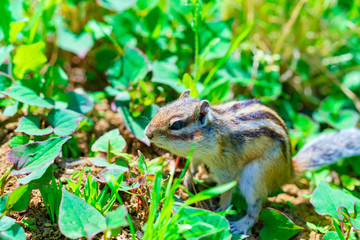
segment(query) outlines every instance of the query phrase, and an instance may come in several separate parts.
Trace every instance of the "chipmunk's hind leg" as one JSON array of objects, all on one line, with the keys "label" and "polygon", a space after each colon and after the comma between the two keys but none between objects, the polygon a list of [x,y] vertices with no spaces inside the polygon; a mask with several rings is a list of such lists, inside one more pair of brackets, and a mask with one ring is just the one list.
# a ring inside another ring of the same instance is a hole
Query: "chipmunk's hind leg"
[{"label": "chipmunk's hind leg", "polygon": [[264,172],[264,167],[262,163],[258,161],[254,161],[246,165],[242,173],[239,185],[240,191],[244,196],[248,206],[247,213],[243,218],[238,221],[234,222],[230,222],[231,232],[234,234],[247,234],[248,230],[257,222],[259,214],[262,208],[262,204],[267,195],[267,189],[262,179]]}]

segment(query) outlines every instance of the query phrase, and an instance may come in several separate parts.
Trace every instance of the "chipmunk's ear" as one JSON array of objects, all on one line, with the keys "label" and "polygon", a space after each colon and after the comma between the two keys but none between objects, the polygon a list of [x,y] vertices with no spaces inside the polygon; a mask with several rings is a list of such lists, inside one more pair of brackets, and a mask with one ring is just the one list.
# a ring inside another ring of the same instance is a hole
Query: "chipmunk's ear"
[{"label": "chipmunk's ear", "polygon": [[199,104],[199,122],[200,120],[201,124],[204,124],[205,122],[206,117],[210,107],[210,103],[206,100],[202,100]]},{"label": "chipmunk's ear", "polygon": [[190,97],[189,93],[190,95],[190,89],[185,90],[180,96],[179,99],[185,98],[189,98]]}]

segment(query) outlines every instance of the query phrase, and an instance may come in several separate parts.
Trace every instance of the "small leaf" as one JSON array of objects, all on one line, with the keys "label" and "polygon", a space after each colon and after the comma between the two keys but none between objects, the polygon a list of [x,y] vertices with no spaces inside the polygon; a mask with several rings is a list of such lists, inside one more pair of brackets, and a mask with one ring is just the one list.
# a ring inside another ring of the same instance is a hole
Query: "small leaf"
[{"label": "small leaf", "polygon": [[30,185],[25,185],[17,188],[12,192],[10,194],[7,199],[6,206],[7,211],[11,212],[16,211],[22,211],[26,209],[30,201],[32,186]]},{"label": "small leaf", "polygon": [[68,98],[69,103],[67,108],[76,112],[83,114],[85,114],[89,112],[93,109],[94,105],[93,101],[88,98],[89,97],[84,94],[82,94],[75,92],[66,92],[66,94]]},{"label": "small leaf", "polygon": [[47,135],[53,132],[53,129],[50,127],[48,127],[44,129],[40,129],[40,118],[37,116],[32,115],[28,115],[26,116],[21,118],[19,121],[18,127],[14,130],[17,132],[23,132],[28,135],[33,135],[38,136]]},{"label": "small leaf", "polygon": [[1,218],[0,219],[0,232],[5,231],[12,227],[15,224],[16,220],[5,215]]},{"label": "small leaf", "polygon": [[137,163],[137,167],[138,169],[141,173],[142,174],[147,173],[147,166],[144,155],[138,150],[139,158]]},{"label": "small leaf", "polygon": [[126,207],[124,206],[119,206],[118,208],[110,212],[106,215],[106,221],[108,229],[114,229],[123,226],[127,226],[128,224],[126,217],[126,212],[127,214]]},{"label": "small leaf", "polygon": [[8,91],[9,92],[2,92],[2,93],[7,95],[14,99],[27,104],[34,106],[42,107],[50,109],[54,107],[53,106],[52,100],[48,100],[40,97],[35,91],[27,87],[20,85],[16,85],[11,87]]},{"label": "small leaf", "polygon": [[68,77],[64,70],[61,68],[57,66],[50,66],[47,71],[46,74],[46,80],[50,82],[52,81],[54,85],[57,85],[68,86]]},{"label": "small leaf", "polygon": [[343,239],[339,237],[337,233],[333,231],[330,231],[328,232],[324,235],[322,240],[341,240]]},{"label": "small leaf", "polygon": [[94,41],[91,34],[90,33],[84,32],[80,34],[79,35],[75,34],[69,30],[62,27],[58,27],[57,29],[58,35],[57,42],[59,47],[65,50],[72,52],[76,54],[81,58],[84,58],[88,52],[93,46],[94,45]]},{"label": "small leaf", "polygon": [[12,45],[7,45],[9,46],[1,47],[0,50],[0,66],[2,65],[9,55],[9,54],[14,48],[14,46]]},{"label": "small leaf", "polygon": [[86,237],[90,239],[99,233],[107,229],[105,217],[95,208],[86,202],[82,199],[70,193],[64,189],[62,189],[62,198],[60,207],[59,218],[59,226],[60,230],[66,237],[74,239],[82,237]]},{"label": "small leaf", "polygon": [[16,224],[14,225],[6,231],[2,232],[0,230],[0,239],[13,240],[26,240],[26,238],[25,233],[23,229],[20,225]]},{"label": "small leaf", "polygon": [[12,138],[11,139],[9,143],[10,147],[13,148],[21,146],[26,144],[30,142],[30,138],[26,135],[17,135]]},{"label": "small leaf", "polygon": [[41,142],[37,142],[26,144],[26,145],[14,148],[9,152],[7,159],[14,164],[14,169],[11,173],[10,176],[27,175],[19,180],[19,183],[24,185],[34,180],[40,179],[44,175],[46,171],[60,153],[63,145],[70,137],[58,137],[56,138],[51,138],[45,141]]},{"label": "small leaf", "polygon": [[46,63],[47,59],[45,55],[44,56],[45,44],[44,42],[39,42],[34,44],[26,45],[22,45],[17,49],[14,57],[13,62],[15,64],[14,71],[15,76],[19,78],[19,79],[23,79],[25,75],[28,71],[37,71]]},{"label": "small leaf", "polygon": [[273,239],[288,239],[303,229],[302,227],[296,225],[285,215],[279,211],[274,209],[268,208],[262,210],[260,214],[260,218],[263,220],[264,224],[263,228],[260,231],[260,237],[262,240]]},{"label": "small leaf", "polygon": [[94,152],[100,151],[105,152],[109,151],[108,150],[108,144],[110,141],[111,149],[112,147],[111,151],[122,151],[126,145],[125,139],[121,136],[118,129],[113,129],[102,136],[98,139],[96,140],[91,149]]},{"label": "small leaf", "polygon": [[66,136],[72,134],[77,128],[79,124],[83,117],[82,115],[78,113],[71,110],[63,109],[55,109],[50,112],[48,116],[48,119],[50,123],[53,127],[54,133],[59,136]]},{"label": "small leaf", "polygon": [[100,2],[99,0],[100,5],[105,8],[116,11],[116,12],[120,13],[124,11],[129,8],[133,7],[136,4],[137,0],[128,0],[124,1],[112,0],[101,0]]},{"label": "small leaf", "polygon": [[186,89],[190,89],[190,96],[194,97],[194,98],[198,97],[198,91],[196,87],[196,83],[191,77],[188,73],[185,73],[183,77],[183,79],[182,81]]},{"label": "small leaf", "polygon": [[315,208],[316,212],[321,215],[329,215],[337,219],[338,217],[338,213],[337,211],[338,207],[342,206],[348,209],[352,209],[354,205],[354,202],[359,200],[359,199],[338,189],[335,189],[329,186],[326,182],[322,181],[315,190],[312,197],[310,201]]}]

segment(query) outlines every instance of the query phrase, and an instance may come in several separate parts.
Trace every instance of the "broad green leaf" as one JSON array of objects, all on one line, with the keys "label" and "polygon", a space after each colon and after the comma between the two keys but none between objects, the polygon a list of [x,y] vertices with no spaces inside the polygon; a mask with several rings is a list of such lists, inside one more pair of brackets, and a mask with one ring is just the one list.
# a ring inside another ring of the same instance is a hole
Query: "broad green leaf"
[{"label": "broad green leaf", "polygon": [[[119,70],[122,69],[122,71],[115,71],[116,69],[113,70],[112,76],[114,76],[111,81],[114,87],[123,86],[128,87],[132,83],[136,82],[145,77],[149,70],[148,64],[148,60],[144,53],[138,49],[134,48],[129,48],[129,47],[125,49],[125,53],[122,57],[122,63]],[[122,75],[118,76],[119,72]],[[113,78],[117,76],[119,78]]]},{"label": "broad green leaf", "polygon": [[12,85],[12,81],[9,77],[2,75],[0,75],[0,91],[4,91]]},{"label": "broad green leaf", "polygon": [[91,150],[94,152],[100,151],[103,152],[107,152],[108,150],[108,145],[110,142],[111,149],[109,149],[110,151],[114,150],[115,151],[122,151],[126,145],[125,139],[121,136],[119,131],[118,129],[114,129],[102,135],[99,139],[98,138],[92,146]]},{"label": "broad green leaf", "polygon": [[140,10],[150,9],[154,7],[158,4],[159,0],[138,0],[136,3],[137,8]]},{"label": "broad green leaf", "polygon": [[114,229],[123,226],[127,226],[128,224],[126,217],[126,212],[127,214],[126,207],[124,206],[119,206],[118,208],[106,214],[106,221],[108,229]]},{"label": "broad green leaf", "polygon": [[57,40],[58,46],[64,50],[72,52],[76,54],[81,58],[84,58],[88,52],[93,46],[94,45],[94,41],[91,34],[86,32],[82,32],[82,33],[78,35],[73,33],[69,30],[62,27],[58,27],[57,30],[58,34],[58,38]]},{"label": "broad green leaf", "polygon": [[266,208],[268,209],[263,209],[261,213],[260,214],[260,218],[263,220],[264,224],[263,228],[260,231],[260,237],[262,240],[283,239],[288,239],[303,229],[302,227],[296,225],[285,215],[279,211],[274,209]]},{"label": "broad green leaf", "polygon": [[15,224],[16,220],[5,215],[1,218],[0,219],[0,232],[5,231],[12,227]]},{"label": "broad green leaf", "polygon": [[359,200],[358,198],[342,191],[338,189],[335,189],[329,186],[326,182],[322,181],[315,190],[312,196],[310,201],[315,208],[316,212],[321,215],[329,215],[337,219],[338,217],[338,213],[337,211],[338,207],[342,206],[348,209],[352,209],[354,205],[354,202]]},{"label": "broad green leaf", "polygon": [[99,167],[106,167],[106,169],[117,169],[122,171],[123,172],[127,171],[129,167],[117,164],[112,164],[108,163],[105,159],[98,157],[95,158],[90,158],[89,161],[93,164]]},{"label": "broad green leaf", "polygon": [[157,61],[153,62],[152,67],[153,76],[152,80],[153,82],[162,84],[166,85],[170,87],[179,93],[181,93],[186,90],[186,89],[179,79],[179,69],[174,60],[175,59],[169,59],[166,61]]},{"label": "broad green leaf", "polygon": [[14,169],[11,173],[11,176],[26,175],[24,178],[19,179],[19,183],[23,185],[28,183],[31,181],[39,179],[44,175],[46,171],[49,167],[54,161],[56,157],[60,154],[62,146],[70,137],[58,137],[56,138],[51,138],[45,141],[41,142],[37,142],[26,144],[26,145],[14,148],[9,152],[8,156],[8,160],[14,164]]},{"label": "broad green leaf", "polygon": [[80,113],[85,114],[89,112],[93,109],[94,105],[93,101],[84,93],[82,94],[75,92],[73,92],[69,91],[71,92],[66,92],[66,96],[68,97],[68,106],[67,108],[76,112]]},{"label": "broad green leaf", "polygon": [[[199,209],[190,207],[182,208],[178,206],[174,206],[173,209],[176,211],[175,216],[180,218],[176,222],[177,225],[180,225],[180,232],[182,229],[182,237],[185,239],[192,239],[190,240],[201,239],[215,240],[222,239],[231,239],[231,234],[229,230],[229,224],[225,217],[213,212],[208,211],[203,209]],[[182,228],[183,225],[186,228]]]},{"label": "broad green leaf", "polygon": [[105,217],[95,208],[86,202],[82,199],[70,193],[64,189],[62,189],[62,198],[60,207],[59,218],[59,226],[60,230],[65,236],[69,238],[74,239],[82,237],[86,237],[90,239],[99,233],[107,229]]},{"label": "broad green leaf", "polygon": [[154,105],[150,105],[143,113],[142,116],[135,118],[132,117],[131,113],[127,107],[119,106],[117,106],[117,110],[120,114],[125,124],[126,128],[134,134],[137,139],[148,145],[150,145],[150,141],[149,140],[146,136],[144,132],[145,128],[146,127],[148,123],[147,119],[151,119],[159,108]]},{"label": "broad green leaf", "polygon": [[93,19],[88,22],[87,23],[85,26],[85,30],[91,32],[96,40],[103,38],[111,34],[112,30],[112,27],[104,23],[99,22]]},{"label": "broad green leaf", "polygon": [[16,102],[12,105],[6,106],[4,110],[3,111],[3,115],[6,116],[11,116],[15,115],[18,111],[20,103],[18,101],[14,101]]},{"label": "broad green leaf", "polygon": [[26,209],[27,208],[30,201],[32,186],[30,185],[24,185],[17,188],[12,192],[10,194],[7,199],[6,206],[7,211],[11,212],[16,211],[22,211]]},{"label": "broad green leaf", "polygon": [[14,46],[12,45],[7,45],[9,46],[1,47],[0,50],[0,66],[1,66],[9,55],[9,54],[14,48]]},{"label": "broad green leaf", "polygon": [[125,54],[122,58],[123,64],[123,71],[120,80],[125,82],[128,84],[136,82],[141,79],[145,77],[149,70],[147,57],[138,49],[128,47],[128,48],[125,49]]},{"label": "broad green leaf", "polygon": [[47,71],[46,74],[46,81],[50,83],[47,84],[47,87],[52,81],[53,85],[57,85],[68,86],[68,77],[64,70],[60,67],[56,66],[50,66]]},{"label": "broad green leaf", "polygon": [[198,97],[198,91],[196,87],[196,83],[188,73],[185,73],[183,77],[183,78],[182,82],[186,89],[190,89],[190,96],[194,97],[194,98]]},{"label": "broad green leaf", "polygon": [[15,137],[11,138],[9,144],[11,148],[19,147],[26,144],[30,142],[30,140],[29,136],[25,135],[16,135]]},{"label": "broad green leaf", "polygon": [[38,95],[37,95],[35,91],[27,87],[18,84],[16,85],[11,87],[9,91],[7,92],[3,92],[1,93],[5,94],[18,101],[21,102],[34,106],[42,107],[50,109],[53,108],[53,104],[51,100],[49,100],[42,98]]},{"label": "broad green leaf", "polygon": [[6,203],[9,196],[9,194],[7,194],[1,197],[0,198],[0,213],[1,215],[5,212],[6,208]]},{"label": "broad green leaf", "polygon": [[335,116],[331,115],[327,120],[327,124],[328,123],[338,129],[346,129],[351,128],[356,126],[359,120],[359,114],[355,111],[346,109],[339,112],[340,113]]},{"label": "broad green leaf", "polygon": [[0,31],[1,29],[4,36],[5,42],[9,42],[10,27],[10,23],[12,19],[11,17],[10,2],[9,0],[4,0],[0,1],[0,13],[1,11],[0,20]]},{"label": "broad green leaf", "polygon": [[342,240],[335,231],[330,231],[328,232],[324,235],[322,240]]},{"label": "broad green leaf", "polygon": [[348,87],[348,88],[352,90],[356,90],[360,89],[360,80],[359,82],[360,76],[360,70],[355,70],[357,71],[352,71],[346,74],[343,79],[343,84]]},{"label": "broad green leaf", "polygon": [[120,1],[116,0],[102,0],[98,2],[100,3],[100,5],[105,8],[116,11],[116,12],[120,13],[132,7],[136,4],[137,0],[124,0]]},{"label": "broad green leaf", "polygon": [[14,225],[6,231],[0,231],[0,239],[9,240],[26,240],[26,238],[25,233],[23,229],[20,225],[16,224]]},{"label": "broad green leaf", "polygon": [[18,127],[14,130],[17,132],[23,132],[28,135],[34,135],[36,136],[47,135],[53,132],[53,130],[50,126],[44,129],[41,129],[40,126],[40,118],[37,116],[32,115],[29,115],[22,117],[19,121]]},{"label": "broad green leaf", "polygon": [[53,128],[55,134],[59,136],[64,136],[72,134],[77,128],[83,116],[80,114],[71,110],[63,109],[54,109],[49,113],[48,118],[48,119],[50,123]]},{"label": "broad green leaf", "polygon": [[38,71],[47,61],[47,59],[44,53],[45,47],[45,43],[43,42],[33,43],[35,44],[26,45],[22,45],[18,48],[14,57],[13,62],[15,64],[14,71],[15,76],[20,79],[23,79],[25,75],[28,71]]}]

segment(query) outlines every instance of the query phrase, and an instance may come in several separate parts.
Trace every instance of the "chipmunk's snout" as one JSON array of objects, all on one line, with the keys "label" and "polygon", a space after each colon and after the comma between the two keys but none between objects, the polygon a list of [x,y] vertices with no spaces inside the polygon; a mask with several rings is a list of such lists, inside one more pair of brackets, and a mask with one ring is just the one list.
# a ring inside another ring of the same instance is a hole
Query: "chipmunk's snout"
[{"label": "chipmunk's snout", "polygon": [[153,137],[154,135],[154,131],[153,133],[151,126],[149,125],[145,128],[144,132],[145,134],[148,138],[150,141]]}]

